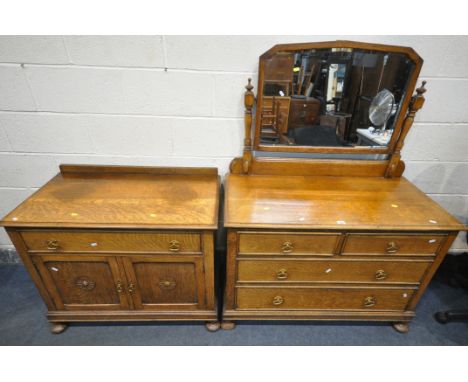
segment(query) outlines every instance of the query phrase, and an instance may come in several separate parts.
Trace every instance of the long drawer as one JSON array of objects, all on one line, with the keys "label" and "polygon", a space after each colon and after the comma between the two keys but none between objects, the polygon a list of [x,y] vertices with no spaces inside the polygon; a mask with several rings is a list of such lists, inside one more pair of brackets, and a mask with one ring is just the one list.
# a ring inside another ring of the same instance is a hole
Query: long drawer
[{"label": "long drawer", "polygon": [[78,252],[103,252],[107,251],[116,252],[138,252],[161,253],[201,253],[201,248],[200,235],[196,233],[158,232],[131,231],[125,232],[79,231],[35,230],[24,230],[21,235],[29,251],[65,252],[69,251]]},{"label": "long drawer", "polygon": [[241,232],[239,235],[239,254],[247,254],[302,255],[333,255],[337,246],[340,237],[340,233],[316,233],[310,234],[281,232],[275,233],[265,232],[259,233]]},{"label": "long drawer", "polygon": [[325,260],[318,259],[296,260],[276,259],[264,260],[238,259],[237,281],[243,282],[328,282],[397,283],[418,284],[431,262],[419,260],[348,260]]},{"label": "long drawer", "polygon": [[271,309],[277,310],[306,309],[320,309],[371,310],[396,310],[400,311],[405,310],[406,306],[413,294],[414,290],[401,288],[396,289],[386,288],[372,289],[303,287],[299,288],[293,287],[263,287],[259,288],[249,287],[236,287],[236,307],[240,310]]},{"label": "long drawer", "polygon": [[445,239],[446,235],[438,234],[425,234],[403,235],[369,234],[350,234],[346,237],[342,252],[343,255],[413,255],[434,256]]}]

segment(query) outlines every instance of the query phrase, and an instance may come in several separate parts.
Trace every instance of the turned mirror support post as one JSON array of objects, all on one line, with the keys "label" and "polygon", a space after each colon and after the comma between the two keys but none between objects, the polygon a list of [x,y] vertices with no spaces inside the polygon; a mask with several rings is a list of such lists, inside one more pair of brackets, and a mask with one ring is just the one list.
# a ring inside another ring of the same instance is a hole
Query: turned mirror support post
[{"label": "turned mirror support post", "polygon": [[242,162],[243,172],[245,173],[249,173],[252,159],[252,141],[251,137],[252,115],[252,109],[255,101],[255,97],[253,91],[253,87],[251,83],[251,78],[249,78],[246,87],[246,91],[244,94],[244,103],[245,107],[244,118],[245,136],[244,141],[244,149]]},{"label": "turned mirror support post", "polygon": [[421,87],[416,89],[417,94],[413,96],[410,104],[409,111],[406,117],[399,137],[396,143],[394,152],[391,156],[385,177],[390,178],[396,177],[400,177],[404,171],[405,165],[401,158],[401,151],[403,147],[405,138],[413,124],[416,113],[421,109],[425,101],[424,94],[426,90],[425,86],[427,81],[423,81]]}]

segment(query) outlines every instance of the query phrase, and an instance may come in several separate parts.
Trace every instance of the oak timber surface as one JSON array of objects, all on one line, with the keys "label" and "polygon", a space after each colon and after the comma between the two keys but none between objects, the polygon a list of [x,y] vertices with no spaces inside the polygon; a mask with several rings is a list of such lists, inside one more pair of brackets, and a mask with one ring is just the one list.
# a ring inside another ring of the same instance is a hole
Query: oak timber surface
[{"label": "oak timber surface", "polygon": [[404,178],[393,179],[374,177],[289,176],[245,175],[229,174],[226,178],[226,209],[225,226],[241,228],[284,228],[307,229],[375,229],[426,230],[463,230],[467,228],[446,212],[437,204]]},{"label": "oak timber surface", "polygon": [[214,174],[181,175],[141,173],[95,173],[85,172],[59,174],[37,192],[4,218],[2,225],[12,227],[30,226],[39,227],[103,227],[184,228],[215,229],[217,225],[218,176]]}]

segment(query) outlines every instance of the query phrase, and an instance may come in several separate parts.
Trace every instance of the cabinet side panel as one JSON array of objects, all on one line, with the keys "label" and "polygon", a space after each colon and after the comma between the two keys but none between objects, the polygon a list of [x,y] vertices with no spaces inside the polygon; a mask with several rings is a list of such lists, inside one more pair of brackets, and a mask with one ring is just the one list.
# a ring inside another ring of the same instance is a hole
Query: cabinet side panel
[{"label": "cabinet side panel", "polygon": [[416,306],[419,301],[432,278],[437,270],[444,259],[448,251],[456,237],[459,232],[451,232],[447,237],[444,244],[441,247],[433,263],[428,269],[426,273],[423,277],[421,281],[420,287],[411,300],[407,306],[407,310],[414,310]]},{"label": "cabinet side panel", "polygon": [[215,274],[214,263],[214,243],[213,232],[209,231],[205,231],[202,235],[203,248],[204,264],[205,289],[204,294],[205,292],[206,309],[211,310],[215,308],[215,299],[214,297],[215,293],[214,272]]},{"label": "cabinet side panel", "polygon": [[237,232],[233,230],[228,230],[227,239],[227,247],[226,270],[225,300],[225,303],[224,301],[225,309],[230,310],[234,309],[234,301],[236,274],[236,267],[237,241]]},{"label": "cabinet side panel", "polygon": [[16,230],[12,229],[7,229],[7,232],[19,255],[28,272],[37,288],[49,311],[50,310],[55,310],[56,307],[45,286],[43,282],[27,251],[27,248],[20,235]]}]

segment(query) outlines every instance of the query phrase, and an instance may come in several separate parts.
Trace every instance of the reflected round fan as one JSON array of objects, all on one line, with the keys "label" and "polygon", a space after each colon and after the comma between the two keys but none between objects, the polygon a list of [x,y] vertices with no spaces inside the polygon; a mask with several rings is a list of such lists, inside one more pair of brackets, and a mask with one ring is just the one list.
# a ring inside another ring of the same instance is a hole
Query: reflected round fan
[{"label": "reflected round fan", "polygon": [[394,107],[395,101],[393,94],[389,90],[385,89],[378,93],[373,99],[369,108],[369,119],[373,125],[377,127],[381,127],[385,128],[385,125],[389,118],[391,114]]}]

